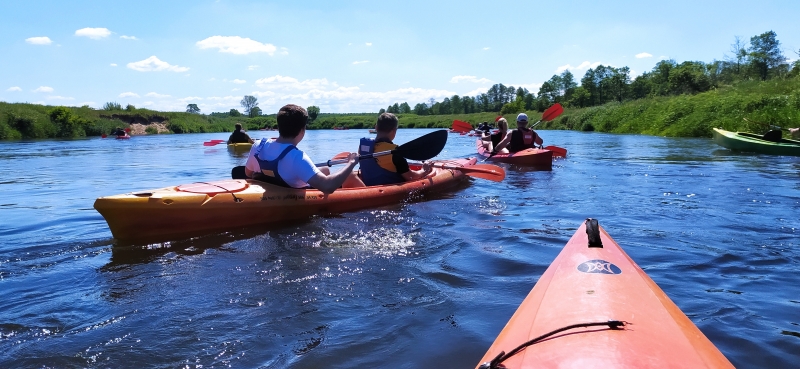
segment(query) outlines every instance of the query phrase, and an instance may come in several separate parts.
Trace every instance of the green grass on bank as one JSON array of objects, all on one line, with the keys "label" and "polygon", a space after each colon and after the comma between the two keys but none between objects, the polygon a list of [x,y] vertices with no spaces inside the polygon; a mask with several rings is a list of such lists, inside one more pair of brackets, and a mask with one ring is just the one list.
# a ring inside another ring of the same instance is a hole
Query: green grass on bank
[{"label": "green grass on bank", "polygon": [[[579,109],[567,107],[562,115],[551,122],[543,122],[537,129],[558,129],[642,134],[679,137],[710,137],[713,126],[733,131],[766,132],[768,124],[786,127],[800,127],[800,77],[782,80],[748,81],[698,94],[648,98]],[[181,112],[162,112],[145,109],[97,110],[87,107],[62,107],[0,102],[0,139],[8,139],[97,136],[110,133],[116,127],[125,128],[135,123],[162,123],[173,133],[231,132],[237,122],[249,130],[276,126],[275,115],[250,118],[217,113],[210,115],[204,115]],[[493,122],[499,113],[493,112],[468,114],[434,115],[399,114],[400,126],[404,128],[450,128],[454,119],[466,121],[474,125],[484,121]],[[310,124],[309,129],[330,129],[336,127],[363,129],[374,127],[378,113],[357,114],[321,114]],[[532,122],[542,115],[537,112],[527,112]],[[512,127],[516,114],[505,114]],[[762,123],[748,123],[743,118]],[[148,133],[155,133],[155,129],[148,129]]]},{"label": "green grass on bank", "polygon": [[721,128],[732,131],[744,131],[762,133],[768,131],[768,125],[774,125],[786,128],[800,126],[800,77],[786,80],[749,81],[694,95],[682,95],[671,97],[648,98],[621,103],[611,103],[601,106],[579,109],[566,109],[562,115],[553,121],[542,125],[544,129],[560,129],[622,133],[632,133],[676,137],[711,137],[713,128]]}]

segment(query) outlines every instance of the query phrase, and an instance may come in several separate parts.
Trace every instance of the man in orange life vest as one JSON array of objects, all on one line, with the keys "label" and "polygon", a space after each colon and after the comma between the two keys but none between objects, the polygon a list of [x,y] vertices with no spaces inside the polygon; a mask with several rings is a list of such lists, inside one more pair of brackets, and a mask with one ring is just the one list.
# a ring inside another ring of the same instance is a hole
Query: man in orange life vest
[{"label": "man in orange life vest", "polygon": [[[397,154],[390,155],[378,156],[372,159],[364,159],[360,161],[360,170],[361,178],[366,186],[371,186],[398,183],[424,178],[433,170],[429,164],[423,164],[422,170],[411,170],[405,158]],[[392,141],[396,135],[398,127],[398,119],[393,113],[383,113],[379,117],[375,127],[377,134],[374,140],[370,138],[362,138],[360,141],[359,154],[362,155],[392,150],[398,147]]]},{"label": "man in orange life vest", "polygon": [[503,148],[507,148],[509,152],[513,153],[530,148],[534,148],[538,145],[541,146],[543,141],[534,130],[527,128],[528,118],[525,113],[520,113],[517,118],[517,129],[514,130],[508,135],[498,144],[494,147],[493,154],[500,152]]}]

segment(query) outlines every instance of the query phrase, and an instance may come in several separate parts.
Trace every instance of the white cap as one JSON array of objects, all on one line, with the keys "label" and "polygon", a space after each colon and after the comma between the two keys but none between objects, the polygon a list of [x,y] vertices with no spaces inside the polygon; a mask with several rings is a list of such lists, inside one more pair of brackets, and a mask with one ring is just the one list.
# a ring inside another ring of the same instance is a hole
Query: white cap
[{"label": "white cap", "polygon": [[524,121],[528,121],[528,117],[527,114],[523,113],[520,113],[517,117],[517,122]]}]

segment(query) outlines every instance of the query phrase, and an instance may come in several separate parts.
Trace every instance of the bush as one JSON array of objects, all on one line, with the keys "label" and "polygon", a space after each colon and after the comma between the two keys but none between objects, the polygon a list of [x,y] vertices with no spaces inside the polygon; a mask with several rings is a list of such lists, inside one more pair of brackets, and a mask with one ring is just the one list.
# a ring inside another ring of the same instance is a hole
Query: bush
[{"label": "bush", "polygon": [[145,129],[145,133],[148,134],[158,134],[158,129],[154,126],[149,126]]},{"label": "bush", "polygon": [[59,106],[50,111],[48,115],[50,119],[56,126],[58,131],[56,136],[65,138],[82,137],[86,135],[85,128],[88,122],[81,118],[72,114],[71,110],[63,106]]},{"label": "bush", "polygon": [[108,102],[106,103],[105,103],[102,109],[108,111],[118,110],[122,110],[121,104],[120,104],[116,102]]}]

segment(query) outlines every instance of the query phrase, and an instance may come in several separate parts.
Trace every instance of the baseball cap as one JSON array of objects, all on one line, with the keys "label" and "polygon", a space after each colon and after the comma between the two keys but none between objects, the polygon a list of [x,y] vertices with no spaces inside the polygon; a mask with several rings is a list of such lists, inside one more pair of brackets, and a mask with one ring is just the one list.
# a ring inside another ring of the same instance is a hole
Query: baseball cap
[{"label": "baseball cap", "polygon": [[520,113],[517,117],[517,122],[524,121],[528,121],[528,117],[527,114],[523,113]]}]

